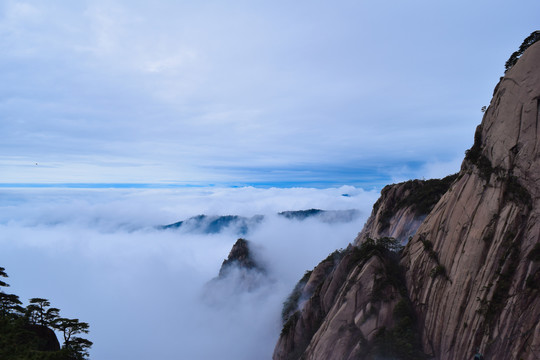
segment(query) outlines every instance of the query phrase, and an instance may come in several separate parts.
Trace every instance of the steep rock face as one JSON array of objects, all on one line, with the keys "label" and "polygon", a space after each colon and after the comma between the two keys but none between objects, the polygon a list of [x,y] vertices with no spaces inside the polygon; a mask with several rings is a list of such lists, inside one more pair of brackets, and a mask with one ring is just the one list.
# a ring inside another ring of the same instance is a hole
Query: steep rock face
[{"label": "steep rock face", "polygon": [[283,311],[284,326],[274,352],[273,359],[298,359],[304,352],[315,333],[319,328],[327,312],[334,301],[338,291],[350,269],[350,262],[347,257],[343,258],[337,251],[331,254],[311,271],[306,273],[303,279],[301,279],[285,304]]},{"label": "steep rock face", "polygon": [[414,235],[422,222],[442,196],[448,189],[453,181],[457,178],[454,174],[443,179],[433,179],[425,181],[417,180],[413,180],[397,184],[389,185],[383,188],[381,192],[381,196],[374,205],[373,210],[364,227],[355,240],[353,244],[358,245],[364,242],[368,238],[376,239],[383,237],[391,237],[396,239],[402,243],[406,243],[410,237]]},{"label": "steep rock face", "polygon": [[[397,304],[408,309],[408,301],[402,269],[398,268],[396,255],[369,239],[396,238],[398,243],[404,242],[415,233],[421,222],[457,177],[453,175],[443,179],[417,180],[386,186],[381,192],[381,196],[374,206],[372,213],[362,231],[355,240],[355,246],[350,246],[342,252],[336,251],[301,279],[286,302],[283,311],[284,327],[275,349],[273,359],[371,359],[375,354],[394,356],[401,349],[389,349],[392,341],[384,338],[396,331],[397,319],[394,311]],[[413,359],[419,347],[415,334],[407,332],[405,343],[416,346],[403,357],[411,355]],[[406,314],[406,318],[412,321],[412,315]],[[407,330],[415,327],[411,325]]]},{"label": "steep rock face", "polygon": [[[288,318],[274,353],[274,359],[373,359],[382,354],[382,358],[423,358],[420,353],[398,354],[381,350],[396,343],[414,345],[414,337],[400,338],[403,329],[414,329],[414,315],[407,322],[395,317],[409,301],[415,315],[423,351],[435,359],[469,359],[479,349],[486,359],[540,359],[540,149],[538,143],[540,135],[540,42],[531,46],[501,80],[495,89],[493,98],[475,135],[474,145],[467,153],[459,174],[446,183],[451,187],[430,204],[429,210],[420,215],[414,210],[414,202],[419,200],[417,183],[392,185],[384,189],[364,229],[344,255],[330,264],[323,262],[309,274],[299,288],[297,307],[287,314]],[[414,234],[402,253],[400,264],[406,286],[404,292],[398,282],[383,279],[395,279],[391,258],[372,253],[361,261],[353,255],[373,238],[389,236],[401,240]],[[380,283],[388,285],[380,303],[374,303]],[[403,201],[412,195],[413,202]]]},{"label": "steep rock face", "polygon": [[539,294],[540,262],[533,249],[540,249],[540,149],[538,144],[540,135],[540,42],[529,48],[513,68],[509,70],[496,87],[493,98],[475,135],[475,143],[466,156],[458,179],[425,220],[405,250],[402,263],[407,269],[406,275],[409,295],[419,315],[424,349],[438,359],[469,358],[478,347],[487,358],[536,359],[540,356],[540,299]]},{"label": "steep rock face", "polygon": [[[304,354],[305,358],[323,360],[334,358],[339,359],[361,359],[368,354],[380,329],[385,328],[392,328],[394,324],[393,311],[396,305],[402,298],[397,288],[390,283],[377,290],[380,283],[384,282],[382,278],[386,272],[385,267],[385,259],[378,256],[372,256],[364,263],[351,269],[344,282],[345,286],[341,288],[337,295],[339,301],[333,302],[320,328],[314,335]],[[378,292],[378,297],[374,296]]]},{"label": "steep rock face", "polygon": [[[397,254],[388,250],[382,243],[369,240],[357,247],[351,246],[341,252],[335,252],[322,262],[299,283],[291,296],[296,302],[296,311],[285,311],[286,322],[273,355],[273,360],[312,359],[324,360],[329,359],[371,359],[377,356],[394,356],[399,353],[415,358],[419,344],[411,325],[413,321],[406,295],[405,282],[398,264]],[[404,347],[405,343],[411,347]]]}]

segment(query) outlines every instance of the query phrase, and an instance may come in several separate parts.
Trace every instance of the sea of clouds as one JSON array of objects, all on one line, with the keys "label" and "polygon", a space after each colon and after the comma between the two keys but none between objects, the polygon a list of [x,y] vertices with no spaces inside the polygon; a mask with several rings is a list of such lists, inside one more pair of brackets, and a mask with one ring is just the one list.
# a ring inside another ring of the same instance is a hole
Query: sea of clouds
[{"label": "sea of clouds", "polygon": [[[211,359],[234,360],[270,359],[281,328],[281,306],[286,297],[306,270],[311,269],[331,252],[352,242],[367,218],[379,193],[346,186],[330,189],[294,188],[287,189],[233,188],[128,189],[73,189],[51,188],[32,189],[10,188],[0,189],[0,266],[5,267],[11,287],[4,290],[20,296],[25,303],[32,297],[44,297],[61,310],[61,315],[90,323],[89,339],[95,343],[89,354],[93,360],[122,359]],[[257,278],[257,286],[242,286],[240,277],[232,275],[218,283],[208,283],[218,275],[221,264],[239,236],[233,229],[226,229],[216,234],[203,234],[180,229],[159,230],[159,226],[201,215],[265,215],[263,221],[243,236],[251,241],[256,259],[267,268],[267,273]],[[360,215],[352,221],[329,223],[315,217],[300,221],[275,215],[281,211],[311,209],[331,210],[358,209]]]}]

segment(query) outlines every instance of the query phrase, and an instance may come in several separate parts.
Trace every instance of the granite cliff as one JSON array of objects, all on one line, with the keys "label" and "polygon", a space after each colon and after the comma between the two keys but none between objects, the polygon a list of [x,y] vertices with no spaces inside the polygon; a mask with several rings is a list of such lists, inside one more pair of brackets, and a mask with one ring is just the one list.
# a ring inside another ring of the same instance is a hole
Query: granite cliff
[{"label": "granite cliff", "polygon": [[[364,228],[352,245],[331,255],[300,281],[287,301],[283,313],[284,327],[275,349],[273,359],[461,359],[471,358],[478,350],[487,359],[540,359],[540,97],[540,43],[536,42],[522,52],[497,85],[491,102],[476,132],[472,149],[468,149],[459,174],[436,182],[414,181],[385,187]],[[421,191],[434,195],[423,206],[421,201],[427,198]],[[400,242],[407,242],[403,251],[396,248]]]},{"label": "granite cliff", "polygon": [[451,175],[441,179],[433,179],[425,181],[417,180],[411,180],[403,183],[390,185],[383,188],[381,192],[381,196],[374,205],[372,213],[362,230],[354,241],[357,246],[369,238],[393,237],[401,243],[406,243],[411,236],[415,234],[417,229],[442,196],[448,189],[450,185],[457,177],[457,175]]},{"label": "granite cliff", "polygon": [[[405,267],[409,295],[419,315],[424,348],[440,359],[465,358],[478,347],[488,358],[537,359],[540,355],[540,298],[538,293],[540,260],[533,251],[540,246],[540,164],[539,160],[540,80],[540,42],[530,47],[496,86],[493,98],[476,133],[474,146],[468,151],[457,180],[418,229],[417,233],[404,252],[402,262]],[[428,276],[435,267],[444,270],[446,276],[434,277]]]}]

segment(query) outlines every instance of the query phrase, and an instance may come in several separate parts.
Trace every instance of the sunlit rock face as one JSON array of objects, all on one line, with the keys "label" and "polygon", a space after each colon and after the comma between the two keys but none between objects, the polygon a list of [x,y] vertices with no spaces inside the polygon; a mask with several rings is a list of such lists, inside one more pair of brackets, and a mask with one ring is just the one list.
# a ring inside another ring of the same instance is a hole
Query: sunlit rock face
[{"label": "sunlit rock face", "polygon": [[[438,191],[424,211],[417,211],[423,182],[411,182],[385,187],[364,228],[355,241],[355,245],[322,262],[297,285],[298,298],[284,315],[285,324],[272,359],[370,359],[380,355],[392,358],[421,358],[423,352],[429,358],[446,360],[472,358],[478,350],[488,359],[537,359],[540,340],[540,150],[538,142],[540,131],[540,42],[529,48],[501,80],[495,89],[493,98],[475,135],[475,143],[467,153],[459,173],[445,182],[447,189]],[[358,253],[370,240],[386,236],[394,237],[407,244],[398,260],[390,252],[379,251],[358,257]],[[417,352],[401,353],[391,348],[399,342]],[[412,330],[411,336],[403,337],[406,329]],[[384,345],[394,352],[385,353]]]}]

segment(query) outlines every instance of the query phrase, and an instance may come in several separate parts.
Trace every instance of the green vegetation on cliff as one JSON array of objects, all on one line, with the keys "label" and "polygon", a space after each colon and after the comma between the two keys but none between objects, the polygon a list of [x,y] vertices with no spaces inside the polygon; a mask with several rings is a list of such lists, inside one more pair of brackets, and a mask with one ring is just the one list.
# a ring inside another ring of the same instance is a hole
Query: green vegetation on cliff
[{"label": "green vegetation on cliff", "polygon": [[400,300],[394,308],[393,313],[393,318],[396,325],[389,329],[385,327],[380,328],[375,337],[374,344],[371,352],[375,359],[421,360],[430,358],[423,353],[417,328],[416,317],[411,302],[405,298]]},{"label": "green vegetation on cliff", "polygon": [[403,195],[393,201],[388,201],[388,195],[396,185],[389,185],[384,187],[381,192],[381,196],[373,206],[375,213],[382,205],[385,201],[387,205],[382,212],[380,219],[381,229],[383,230],[389,227],[391,218],[401,209],[409,207],[418,216],[427,215],[434,207],[440,199],[448,190],[452,184],[457,178],[458,174],[453,174],[440,179],[418,180],[412,180],[399,184],[402,188],[401,191]]},{"label": "green vegetation on cliff", "polygon": [[[50,303],[47,299],[39,298],[33,298],[29,300],[29,305],[24,307],[18,296],[14,294],[8,294],[0,289],[0,359],[5,360],[82,360],[88,358],[88,350],[92,346],[92,342],[79,336],[80,334],[89,332],[89,325],[76,319],[60,318],[60,309],[50,307]],[[55,330],[63,335],[64,341],[61,347],[56,336]],[[8,278],[4,268],[0,266],[0,278]],[[0,287],[10,287],[6,282],[0,280]]]},{"label": "green vegetation on cliff", "polygon": [[505,64],[505,71],[507,71],[511,69],[517,62],[521,56],[525,51],[529,47],[536,42],[540,40],[540,31],[536,31],[532,32],[523,42],[520,46],[518,50],[513,53],[512,54]]},{"label": "green vegetation on cliff", "polygon": [[[377,257],[382,267],[377,272],[377,280],[374,284],[369,299],[371,311],[376,313],[378,308],[397,302],[393,309],[392,317],[394,325],[387,327],[381,326],[373,338],[368,341],[354,322],[339,328],[348,332],[351,341],[362,349],[358,359],[426,359],[421,346],[419,333],[416,324],[416,316],[407,294],[403,268],[399,264],[400,253],[403,248],[397,239],[386,237],[376,239],[369,239],[357,246],[350,246],[345,249],[333,252],[312,271],[306,272],[284,304],[283,313],[283,328],[280,337],[288,337],[295,343],[284,356],[283,359],[293,360],[302,359],[308,346],[328,314],[321,302],[323,297],[328,301],[329,292],[325,292],[333,284],[336,288],[334,296],[345,296],[350,290],[352,285],[346,275],[364,267],[373,257]],[[304,299],[311,314],[305,318],[300,299]],[[303,333],[303,337],[297,339],[292,331],[297,331],[297,323]],[[310,291],[306,292],[306,285],[310,281]],[[341,271],[341,275],[336,274]]]}]

